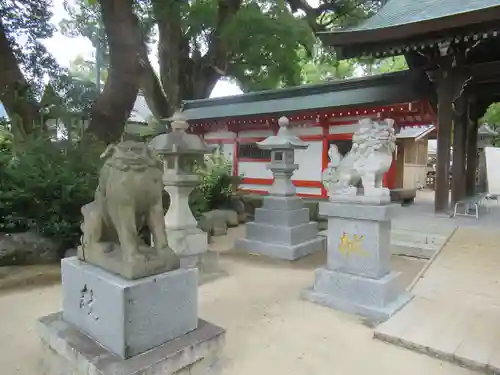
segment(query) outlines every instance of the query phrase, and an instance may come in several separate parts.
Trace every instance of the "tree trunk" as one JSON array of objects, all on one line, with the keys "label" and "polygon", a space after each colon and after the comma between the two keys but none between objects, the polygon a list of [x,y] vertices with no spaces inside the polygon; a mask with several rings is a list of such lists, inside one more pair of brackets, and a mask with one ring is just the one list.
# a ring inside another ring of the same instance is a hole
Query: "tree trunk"
[{"label": "tree trunk", "polygon": [[181,25],[182,17],[181,10],[182,0],[153,0],[153,11],[158,24],[159,36],[158,52],[161,82],[165,93],[170,115],[181,106],[182,100],[190,100],[206,98],[210,95],[219,78],[227,74],[227,67],[229,55],[220,36],[221,31],[225,23],[238,12],[241,6],[242,0],[218,0],[218,16],[217,25],[209,40],[207,53],[202,57],[198,48],[193,48],[191,41],[187,39],[183,33]]},{"label": "tree trunk", "polygon": [[107,79],[102,92],[92,107],[89,126],[87,130],[106,143],[111,143],[119,140],[123,132],[125,125],[129,118],[135,102],[141,82],[141,76],[144,67],[149,66],[149,61],[142,56],[141,51],[144,46],[144,39],[141,33],[138,19],[133,10],[134,0],[100,0],[101,9],[104,28],[108,38],[110,61],[110,66]]},{"label": "tree trunk", "polygon": [[0,100],[3,104],[10,119],[18,134],[23,137],[33,134],[37,129],[42,130],[35,125],[41,121],[39,113],[39,107],[31,93],[31,89],[21,70],[15,57],[10,43],[7,37],[1,18],[0,19]]},{"label": "tree trunk", "polygon": [[189,69],[191,62],[189,55],[189,44],[184,37],[181,26],[181,6],[183,2],[178,0],[153,0],[153,11],[157,20],[159,34],[158,53],[161,82],[166,96],[166,100],[168,104],[168,112],[171,114],[180,107],[183,96],[180,89],[180,75],[181,69]]}]

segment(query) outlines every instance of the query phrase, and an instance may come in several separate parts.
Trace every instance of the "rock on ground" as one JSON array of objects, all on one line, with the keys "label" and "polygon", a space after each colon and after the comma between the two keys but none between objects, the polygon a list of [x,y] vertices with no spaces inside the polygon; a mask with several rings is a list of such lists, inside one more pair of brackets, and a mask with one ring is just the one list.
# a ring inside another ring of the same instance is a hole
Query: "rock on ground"
[{"label": "rock on ground", "polygon": [[200,220],[200,225],[201,229],[213,236],[221,236],[227,234],[227,227],[235,227],[239,225],[239,218],[237,212],[230,210],[213,210],[203,214]]},{"label": "rock on ground", "polygon": [[44,237],[37,233],[29,231],[21,233],[0,233],[0,266],[20,265],[31,264],[47,264],[56,262],[60,259],[58,252],[60,248],[60,244],[56,241],[52,239]]}]

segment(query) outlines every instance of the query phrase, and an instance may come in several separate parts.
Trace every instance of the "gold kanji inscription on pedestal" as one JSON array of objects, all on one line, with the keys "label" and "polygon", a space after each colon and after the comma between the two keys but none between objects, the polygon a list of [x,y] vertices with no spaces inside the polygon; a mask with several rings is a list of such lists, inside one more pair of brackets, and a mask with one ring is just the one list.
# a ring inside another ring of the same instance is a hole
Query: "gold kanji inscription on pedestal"
[{"label": "gold kanji inscription on pedestal", "polygon": [[355,234],[351,236],[344,232],[343,233],[339,242],[338,251],[342,253],[344,256],[348,257],[352,254],[357,254],[363,256],[369,255],[361,248],[363,239],[362,235]]}]

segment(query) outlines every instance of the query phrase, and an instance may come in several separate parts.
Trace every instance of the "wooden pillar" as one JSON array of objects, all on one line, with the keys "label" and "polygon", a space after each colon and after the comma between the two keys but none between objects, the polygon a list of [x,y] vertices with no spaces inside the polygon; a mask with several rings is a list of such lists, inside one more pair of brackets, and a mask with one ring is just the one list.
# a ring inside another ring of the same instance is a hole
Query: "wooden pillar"
[{"label": "wooden pillar", "polygon": [[466,134],[468,118],[468,104],[464,93],[455,103],[453,127],[453,153],[451,197],[451,203],[453,204],[465,197],[465,186],[466,182],[465,175],[465,164],[466,142]]},{"label": "wooden pillar", "polygon": [[478,117],[477,104],[474,102],[470,103],[468,128],[467,135],[467,143],[466,150],[467,154],[466,161],[466,195],[471,196],[475,194],[476,183],[477,163],[478,165],[477,155],[478,147],[477,149],[478,137]]},{"label": "wooden pillar", "polygon": [[452,103],[453,97],[453,78],[451,74],[451,69],[444,69],[441,73],[438,83],[438,113],[437,142],[436,180],[435,187],[435,212],[443,213],[449,210],[449,172],[450,156],[451,134],[453,115]]}]

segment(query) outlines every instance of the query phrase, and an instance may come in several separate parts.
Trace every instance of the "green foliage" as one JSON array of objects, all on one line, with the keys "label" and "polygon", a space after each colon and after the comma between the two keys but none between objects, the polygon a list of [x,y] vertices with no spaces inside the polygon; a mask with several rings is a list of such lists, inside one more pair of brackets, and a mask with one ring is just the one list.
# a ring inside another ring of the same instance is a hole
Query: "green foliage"
[{"label": "green foliage", "polygon": [[[480,120],[480,124],[488,124],[490,128],[500,133],[500,102],[496,102],[491,104],[486,111],[484,115]],[[500,146],[500,137],[496,136],[493,143],[496,147]]]},{"label": "green foliage", "polygon": [[[78,55],[70,62],[69,71],[72,76],[86,82],[91,82],[95,84],[97,76],[97,69],[95,61],[87,60],[81,55]],[[100,66],[100,71],[101,85],[103,85],[107,79],[108,71],[107,66]]]},{"label": "green foliage", "polygon": [[287,10],[275,5],[265,7],[254,2],[250,2],[241,8],[236,15],[223,29],[222,34],[228,49],[233,52],[229,71],[242,85],[245,91],[264,90],[297,85],[301,83],[301,66],[304,56],[310,56],[314,45],[315,39],[311,29],[306,21],[295,17]]},{"label": "green foliage", "polygon": [[485,123],[491,126],[492,128],[497,129],[500,125],[500,102],[498,102],[490,105],[484,115],[480,120],[481,123]]},{"label": "green foliage", "polygon": [[404,56],[395,56],[383,59],[382,59],[377,62],[377,66],[375,70],[375,73],[379,74],[383,73],[387,73],[405,70],[409,69],[406,60]]},{"label": "green foliage", "polygon": [[30,85],[26,87],[19,87],[19,91],[25,91],[29,88],[30,92],[29,95],[40,95],[43,90],[43,81],[46,76],[52,77],[57,74],[58,66],[55,60],[47,51],[42,41],[53,36],[54,28],[50,21],[52,14],[50,8],[52,0],[26,0],[22,1],[10,0],[0,0],[0,18],[3,27],[15,56],[23,71],[26,75]]},{"label": "green foliage", "polygon": [[[154,27],[159,19],[180,17],[183,39],[194,62],[213,46],[215,33],[222,44],[221,48],[228,53],[227,75],[236,79],[242,86],[245,91],[268,89],[296,85],[301,83],[301,49],[310,52],[315,42],[314,34],[306,20],[295,16],[282,4],[272,1],[245,1],[234,17],[229,18],[223,25],[218,25],[218,16],[219,4],[217,0],[197,0],[182,2],[170,0],[135,1],[135,11],[140,20],[140,24],[147,41],[151,42],[155,36]],[[71,6],[68,0],[65,4],[70,18],[61,21],[60,27],[64,35],[73,36],[77,35],[87,37],[96,47],[99,42],[102,50],[107,51],[107,42],[101,34],[103,27],[99,15],[100,11],[97,0],[76,0]],[[102,60],[107,64],[108,56],[106,51],[106,56]]]},{"label": "green foliage", "polygon": [[22,146],[22,151],[15,154],[12,149],[3,150],[0,157],[0,232],[19,232],[29,230],[34,230],[46,236],[56,238],[67,247],[75,246],[79,242],[81,218],[81,207],[92,200],[98,179],[99,159],[102,146],[95,143],[89,144],[74,144],[67,142],[54,142],[38,139],[28,139]]},{"label": "green foliage", "polygon": [[194,190],[191,202],[191,208],[195,217],[201,213],[220,208],[228,207],[230,203],[230,199],[238,185],[240,178],[232,175],[232,164],[224,155],[220,150],[216,150],[211,154],[205,157],[205,163],[196,168],[196,172],[201,178],[201,184]]},{"label": "green foliage", "polygon": [[309,59],[305,53],[302,53],[302,66],[301,70],[302,78],[302,82],[306,84],[318,84],[326,81],[339,80],[350,78],[354,75],[357,65],[355,60],[344,60],[340,61],[336,59],[333,51],[325,51],[318,43],[315,47],[312,59]]},{"label": "green foliage", "polygon": [[12,133],[8,130],[8,123],[1,118],[0,119],[0,169],[2,166],[2,156],[5,155],[9,155],[11,152],[13,148],[13,137]]}]

